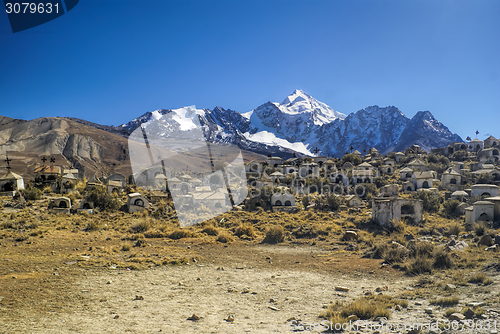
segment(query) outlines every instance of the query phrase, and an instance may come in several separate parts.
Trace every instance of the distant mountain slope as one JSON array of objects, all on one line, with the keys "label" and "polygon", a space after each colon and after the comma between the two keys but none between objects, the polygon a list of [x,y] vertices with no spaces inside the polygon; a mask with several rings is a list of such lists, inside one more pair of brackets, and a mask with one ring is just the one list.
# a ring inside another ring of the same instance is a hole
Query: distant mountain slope
[{"label": "distant mountain slope", "polygon": [[118,126],[104,126],[77,119],[75,121],[126,137],[140,125],[156,119],[154,126],[157,136],[175,136],[190,130],[183,127],[184,122],[189,122],[190,117],[198,117],[206,139],[211,142],[223,145],[238,145],[241,149],[263,154],[270,154],[287,157],[295,153],[301,155],[314,155],[313,151],[317,148],[320,155],[341,156],[355,148],[361,152],[373,147],[385,154],[392,150],[403,150],[416,143],[426,150],[447,145],[452,142],[462,142],[462,139],[433,117],[430,112],[418,112],[411,120],[397,108],[393,106],[388,107],[370,106],[357,111],[346,116],[300,90],[296,90],[281,103],[267,102],[248,112],[241,114],[233,110],[217,107],[212,110],[200,109],[192,115],[177,115],[168,121],[163,120],[162,116],[179,110],[161,109],[146,113],[128,123]]},{"label": "distant mountain slope", "polygon": [[72,165],[83,171],[89,176],[96,172],[105,173],[112,171],[120,171],[126,174],[130,167],[127,159],[128,153],[127,140],[120,136],[89,126],[83,125],[67,119],[61,118],[44,117],[28,121],[11,119],[8,123],[5,119],[0,122],[0,154],[7,155],[14,160],[18,172],[27,175],[31,175],[35,166],[41,163],[40,158],[43,156],[56,158],[56,165],[63,166]]},{"label": "distant mountain slope", "polygon": [[429,151],[433,148],[444,147],[453,142],[463,142],[462,138],[456,134],[451,133],[449,129],[437,120],[434,117],[429,111],[420,111],[412,118],[401,134],[394,148],[397,152],[405,149],[413,144],[417,144],[421,146],[422,149]]}]

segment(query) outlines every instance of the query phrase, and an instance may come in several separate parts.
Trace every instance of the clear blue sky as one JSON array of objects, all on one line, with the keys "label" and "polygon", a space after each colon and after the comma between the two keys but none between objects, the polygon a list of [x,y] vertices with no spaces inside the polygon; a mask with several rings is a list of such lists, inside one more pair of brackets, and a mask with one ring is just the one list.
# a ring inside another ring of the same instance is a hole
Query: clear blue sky
[{"label": "clear blue sky", "polygon": [[478,129],[482,140],[487,133],[500,137],[500,1],[422,0],[387,1],[337,0],[250,0],[163,1],[159,0],[82,0],[74,9],[56,20],[23,32],[12,34],[5,12],[0,13],[0,115],[28,119],[44,116],[73,116],[104,124],[120,125],[148,111],[163,108],[175,108],[192,105],[202,108],[222,107],[246,112],[268,101],[280,102],[295,89],[301,89],[335,109],[346,114],[371,105],[395,105],[410,118],[419,110],[430,110],[435,117],[464,138]]}]

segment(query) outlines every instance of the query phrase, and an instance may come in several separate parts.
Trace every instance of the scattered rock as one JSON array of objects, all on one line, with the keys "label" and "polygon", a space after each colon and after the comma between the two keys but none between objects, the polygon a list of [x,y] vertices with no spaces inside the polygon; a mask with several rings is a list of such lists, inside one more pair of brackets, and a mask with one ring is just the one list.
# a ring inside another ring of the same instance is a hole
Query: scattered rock
[{"label": "scattered rock", "polygon": [[353,314],[354,315],[351,315],[347,317],[347,321],[357,321],[358,319],[357,315]]},{"label": "scattered rock", "polygon": [[355,251],[357,250],[357,246],[354,244],[350,244],[344,248],[346,249],[344,250],[349,251]]},{"label": "scattered rock", "polygon": [[192,321],[197,321],[201,320],[201,317],[197,316],[196,314],[192,314],[191,316],[186,319]]},{"label": "scattered rock", "polygon": [[144,300],[144,297],[139,295],[136,295],[134,300]]},{"label": "scattered rock", "polygon": [[232,314],[228,315],[226,319],[225,320],[225,321],[230,322],[234,322],[234,315],[230,315]]},{"label": "scattered rock", "polygon": [[395,247],[399,249],[401,249],[405,247],[401,244],[395,241],[392,241],[391,245],[394,247]]},{"label": "scattered rock", "polygon": [[409,233],[410,234],[405,234],[404,236],[407,241],[414,240],[415,240],[415,237],[413,235]]},{"label": "scattered rock", "polygon": [[357,240],[358,238],[357,232],[349,230],[347,232],[346,230],[342,237],[343,240],[351,241],[352,240]]},{"label": "scattered rock", "polygon": [[475,315],[474,311],[469,308],[462,314],[464,315],[466,319],[473,319]]},{"label": "scattered rock", "polygon": [[272,306],[269,306],[268,308],[274,311],[280,311],[280,309],[276,307]]},{"label": "scattered rock", "polygon": [[452,291],[456,289],[456,286],[452,284],[446,284],[445,289],[446,290],[450,290]]},{"label": "scattered rock", "polygon": [[388,286],[384,286],[382,287],[377,287],[375,290],[375,292],[381,292],[388,291]]},{"label": "scattered rock", "polygon": [[493,244],[493,238],[489,235],[487,234],[482,236],[478,243],[480,245],[488,246],[492,246]]},{"label": "scattered rock", "polygon": [[461,251],[465,250],[468,246],[467,242],[463,241],[459,241],[454,244],[456,245],[451,246],[447,246],[447,249],[451,251],[456,250]]},{"label": "scattered rock", "polygon": [[470,306],[474,308],[477,307],[481,307],[485,305],[485,303],[483,302],[472,302],[468,303],[468,306]]},{"label": "scattered rock", "polygon": [[498,247],[497,249],[498,245],[496,244],[493,245],[489,247],[487,247],[486,246],[485,251],[497,251]]},{"label": "scattered rock", "polygon": [[119,315],[115,315],[113,319],[118,319],[119,317]]},{"label": "scattered rock", "polygon": [[106,284],[108,284],[108,285],[112,283],[112,281],[110,279],[109,282],[108,280]]},{"label": "scattered rock", "polygon": [[236,292],[238,292],[238,290],[234,288],[228,288],[227,292],[231,293]]},{"label": "scattered rock", "polygon": [[433,313],[433,309],[431,308],[427,308],[423,311],[427,314],[432,314]]},{"label": "scattered rock", "polygon": [[395,310],[397,311],[401,311],[402,309],[402,307],[398,304],[395,305]]},{"label": "scattered rock", "polygon": [[348,292],[349,290],[349,288],[340,286],[338,286],[336,287],[335,288],[336,291]]},{"label": "scattered rock", "polygon": [[449,316],[449,320],[452,321],[460,321],[465,319],[465,316],[463,314],[459,313],[453,313]]},{"label": "scattered rock", "polygon": [[500,235],[497,235],[496,237],[495,235],[494,244],[499,245],[500,245]]}]

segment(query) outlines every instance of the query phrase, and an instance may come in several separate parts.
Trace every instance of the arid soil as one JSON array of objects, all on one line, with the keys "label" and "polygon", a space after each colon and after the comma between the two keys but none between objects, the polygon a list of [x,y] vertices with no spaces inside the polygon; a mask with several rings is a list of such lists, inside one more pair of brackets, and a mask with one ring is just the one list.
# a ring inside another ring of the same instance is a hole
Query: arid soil
[{"label": "arid soil", "polygon": [[[143,270],[131,270],[96,261],[101,258],[106,259],[105,249],[114,247],[120,240],[112,237],[112,232],[80,235],[72,239],[72,232],[59,231],[29,241],[15,242],[3,239],[0,244],[0,333],[293,333],[290,322],[318,323],[324,320],[317,316],[334,301],[350,301],[370,293],[381,293],[401,298],[408,297],[408,309],[392,309],[389,321],[397,323],[426,322],[444,319],[444,308],[429,305],[429,297],[415,293],[422,283],[422,277],[408,277],[403,272],[381,264],[382,260],[366,259],[325,242],[306,241],[269,245],[254,241],[237,241],[229,244],[209,243],[199,238],[166,241],[162,239],[148,239],[149,245],[141,248],[140,252],[164,252],[193,259],[186,264],[156,266]],[[470,303],[498,298],[499,275],[492,274],[493,282],[487,289],[471,285],[457,288],[455,295],[460,297],[460,308]],[[485,307],[487,317],[492,321],[498,319],[495,306]],[[317,327],[308,332],[321,333],[324,328]],[[366,328],[356,332],[374,333]],[[337,287],[346,287],[349,291],[338,291]],[[396,330],[390,332],[397,333],[408,331]]]}]

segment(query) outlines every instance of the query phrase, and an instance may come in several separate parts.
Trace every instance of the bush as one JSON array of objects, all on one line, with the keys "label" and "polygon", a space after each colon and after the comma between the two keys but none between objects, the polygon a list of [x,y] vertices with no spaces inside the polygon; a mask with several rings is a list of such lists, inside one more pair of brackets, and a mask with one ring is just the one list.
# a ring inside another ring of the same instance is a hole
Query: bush
[{"label": "bush", "polygon": [[435,252],[434,257],[433,267],[439,269],[448,269],[453,267],[453,262],[448,252],[447,252],[443,249],[439,249],[439,250]]},{"label": "bush", "polygon": [[228,243],[234,241],[234,239],[232,235],[226,231],[220,231],[216,240],[217,241],[223,243]]},{"label": "bush", "polygon": [[473,274],[468,280],[468,283],[478,284],[481,283],[484,285],[488,285],[493,283],[493,282],[486,274],[482,273],[475,273],[477,274]]},{"label": "bush", "polygon": [[451,159],[455,161],[462,162],[468,159],[468,152],[466,151],[457,151],[452,154]]},{"label": "bush", "polygon": [[446,298],[435,299],[431,300],[430,303],[432,305],[438,305],[444,307],[448,307],[456,305],[459,303],[459,298],[457,297],[444,297]]},{"label": "bush", "polygon": [[351,154],[344,155],[341,160],[341,164],[343,165],[344,163],[349,162],[356,166],[362,163],[362,158],[357,155],[350,153]]},{"label": "bush", "polygon": [[335,211],[339,210],[338,209],[342,203],[341,197],[337,196],[334,194],[330,194],[326,196],[326,201],[330,210]]},{"label": "bush", "polygon": [[381,177],[377,177],[373,179],[373,185],[374,183],[377,188],[380,188],[384,186],[389,184],[389,183],[385,178]]},{"label": "bush", "polygon": [[428,273],[432,273],[432,266],[433,264],[430,258],[426,256],[421,257],[413,258],[409,263],[406,269],[407,273],[415,275],[423,274]]},{"label": "bush", "polygon": [[26,200],[37,200],[41,199],[43,194],[41,190],[35,187],[29,187],[22,192],[23,196]]},{"label": "bush", "polygon": [[433,213],[438,212],[440,207],[441,201],[439,196],[435,196],[433,193],[426,191],[419,191],[411,196],[413,197],[413,198],[422,200],[423,204],[423,210],[429,212],[429,213]]},{"label": "bush", "polygon": [[136,233],[143,233],[147,231],[150,227],[150,223],[146,220],[142,220],[138,222],[137,222],[133,225],[130,227],[131,232]]},{"label": "bush", "polygon": [[88,232],[95,231],[97,231],[101,229],[100,222],[98,220],[94,219],[89,222],[84,230]]},{"label": "bush", "polygon": [[393,248],[388,250],[385,255],[384,258],[385,262],[389,263],[390,264],[402,263],[407,257],[409,253],[407,249],[398,247],[397,248]]},{"label": "bush", "polygon": [[263,242],[268,243],[279,243],[284,241],[285,232],[283,226],[279,225],[274,225],[269,227],[266,233],[265,240],[264,238]]},{"label": "bush", "polygon": [[461,214],[458,209],[459,204],[460,206],[460,201],[456,200],[448,200],[450,201],[445,201],[443,204],[443,212],[445,216],[450,217],[456,217],[461,216]]},{"label": "bush", "polygon": [[201,232],[211,236],[217,236],[219,233],[218,229],[214,226],[213,225],[209,225],[205,227],[204,227],[202,231]]},{"label": "bush", "polygon": [[479,184],[495,184],[495,179],[494,175],[486,173],[483,173],[477,178],[476,183]]},{"label": "bush", "polygon": [[175,240],[183,238],[188,238],[193,237],[193,233],[191,231],[184,229],[178,229],[169,234],[169,238]]},{"label": "bush", "polygon": [[487,230],[487,228],[486,224],[482,221],[478,222],[474,225],[474,231],[477,236],[483,236]]},{"label": "bush", "polygon": [[240,225],[239,225],[235,232],[235,236],[236,235],[239,237],[245,235],[249,237],[254,238],[255,236],[255,232],[252,225],[248,224],[242,224]]},{"label": "bush", "polygon": [[449,235],[454,235],[458,236],[462,230],[462,228],[460,224],[457,223],[453,225],[449,228],[448,234],[449,232]]},{"label": "bush", "polygon": [[302,203],[305,209],[306,208],[307,208],[308,205],[309,207],[310,201],[310,196],[308,195],[304,195],[302,198]]},{"label": "bush", "polygon": [[114,197],[106,192],[106,189],[98,187],[96,187],[89,192],[85,198],[86,201],[94,202],[94,207],[98,208],[102,211],[111,210],[117,210],[120,206],[118,200]]}]

